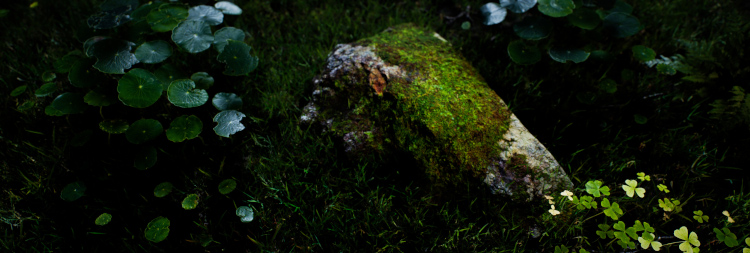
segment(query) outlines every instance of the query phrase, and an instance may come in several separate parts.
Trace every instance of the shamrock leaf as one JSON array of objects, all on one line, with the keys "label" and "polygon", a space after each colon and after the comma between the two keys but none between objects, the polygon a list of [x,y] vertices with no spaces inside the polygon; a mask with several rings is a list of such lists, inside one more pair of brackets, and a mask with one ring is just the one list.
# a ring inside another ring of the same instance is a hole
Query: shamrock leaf
[{"label": "shamrock leaf", "polygon": [[605,215],[613,219],[614,220],[618,220],[619,216],[623,215],[623,211],[620,208],[618,203],[614,202],[611,205],[607,198],[604,198],[601,202],[601,206],[608,208],[603,211]]},{"label": "shamrock leaf", "polygon": [[610,238],[614,238],[614,231],[610,230],[610,226],[606,224],[598,224],[598,227],[601,229],[596,231],[596,234],[600,236],[601,239]]},{"label": "shamrock leaf", "polygon": [[638,179],[642,181],[650,181],[650,176],[647,175],[643,172],[639,172],[638,174],[637,172]]},{"label": "shamrock leaf", "polygon": [[653,233],[643,233],[643,237],[638,237],[638,241],[640,242],[642,248],[647,250],[650,245],[654,250],[655,251],[659,251],[662,245],[659,241],[654,241],[655,237]]},{"label": "shamrock leaf", "polygon": [[637,194],[640,198],[644,198],[645,189],[640,187],[636,188],[637,186],[637,181],[635,180],[626,180],[626,184],[621,187],[626,191],[626,195],[629,197],[633,197],[634,193],[638,193]]},{"label": "shamrock leaf", "polygon": [[[662,209],[666,212],[672,211],[676,208],[675,207],[676,204],[671,201],[667,198],[662,199],[664,200],[660,199],[658,200],[659,204],[659,207],[664,208]],[[679,201],[677,201],[677,204],[679,204]]]},{"label": "shamrock leaf", "polygon": [[692,253],[696,250],[692,247],[694,246],[696,247],[700,246],[700,242],[696,233],[691,231],[688,235],[688,229],[683,225],[681,228],[674,231],[674,236],[684,241],[679,245],[679,249],[684,252]]},{"label": "shamrock leaf", "polygon": [[586,190],[587,192],[595,197],[599,197],[602,195],[608,196],[610,195],[609,191],[609,187],[605,186],[602,186],[602,182],[598,180],[594,181],[589,181],[585,184]]},{"label": "shamrock leaf", "polygon": [[700,223],[703,223],[705,221],[707,222],[709,218],[707,215],[703,215],[703,214],[702,210],[697,210],[699,211],[694,211],[694,213],[695,215],[692,217]]},{"label": "shamrock leaf", "polygon": [[589,196],[582,196],[580,199],[578,207],[579,210],[595,208],[597,207],[597,202],[595,201],[593,201],[593,197]]},{"label": "shamrock leaf", "polygon": [[725,227],[721,230],[717,229],[719,228],[714,228],[713,230],[716,234],[717,238],[719,241],[723,241],[728,247],[734,247],[739,245],[739,243],[737,240],[737,236],[733,233],[726,227]]},{"label": "shamrock leaf", "polygon": [[569,250],[566,246],[562,245],[563,246],[555,246],[555,248],[554,253],[568,253],[569,251]]},{"label": "shamrock leaf", "polygon": [[671,192],[667,189],[667,186],[663,184],[661,184],[657,185],[657,186],[659,190],[659,191],[663,191],[663,192],[667,193]]},{"label": "shamrock leaf", "polygon": [[571,201],[575,200],[573,198],[573,193],[567,190],[566,190],[562,192],[561,193],[562,196],[565,196]]}]

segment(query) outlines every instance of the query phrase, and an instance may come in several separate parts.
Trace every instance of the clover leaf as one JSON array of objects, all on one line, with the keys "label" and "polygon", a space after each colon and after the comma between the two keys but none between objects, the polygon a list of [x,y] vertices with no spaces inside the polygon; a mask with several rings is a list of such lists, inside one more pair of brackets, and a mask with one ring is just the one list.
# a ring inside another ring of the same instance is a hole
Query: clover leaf
[{"label": "clover leaf", "polygon": [[239,121],[246,116],[244,114],[238,111],[234,110],[226,110],[218,113],[212,120],[218,124],[213,129],[217,135],[225,137],[230,137],[228,136],[245,129],[244,125]]},{"label": "clover leaf", "polygon": [[500,0],[500,7],[505,8],[509,10],[514,13],[523,13],[527,11],[533,7],[537,4],[537,0]]},{"label": "clover leaf", "polygon": [[200,106],[206,103],[208,99],[208,93],[204,90],[195,88],[195,82],[189,79],[179,79],[181,80],[176,80],[171,83],[167,91],[168,100],[173,104],[178,107],[185,108],[191,108]]},{"label": "clover leaf", "polygon": [[145,108],[155,103],[162,94],[162,84],[152,73],[146,70],[136,68],[127,72],[118,82],[117,90],[119,94],[118,97],[125,105],[137,108]]},{"label": "clover leaf", "polygon": [[170,229],[169,230],[170,223],[169,219],[164,217],[160,216],[155,218],[149,222],[145,231],[144,232],[146,239],[153,242],[157,243],[165,240],[169,233]]},{"label": "clover leaf", "polygon": [[166,132],[166,135],[169,140],[173,142],[180,142],[191,139],[196,138],[202,131],[203,123],[197,116],[193,115],[184,115],[177,118],[171,122],[170,127]]},{"label": "clover leaf", "polygon": [[220,183],[218,187],[220,193],[225,195],[230,193],[235,189],[237,184],[235,180],[231,179],[226,179],[221,182]]},{"label": "clover leaf", "polygon": [[523,65],[528,65],[533,64],[541,60],[541,51],[535,46],[527,44],[520,40],[509,43],[508,48],[508,54],[513,62]]},{"label": "clover leaf", "polygon": [[191,210],[196,208],[198,204],[198,195],[196,194],[190,194],[184,198],[182,202],[182,208],[186,210]]},{"label": "clover leaf", "polygon": [[595,208],[597,207],[597,202],[593,200],[593,197],[584,195],[580,199],[578,207],[579,210],[583,210],[585,208],[584,207],[588,209]]},{"label": "clover leaf", "polygon": [[623,212],[620,208],[618,203],[614,202],[610,204],[609,200],[605,197],[601,202],[601,206],[607,208],[602,212],[606,215],[614,220],[618,220],[618,219],[622,214],[623,216]]},{"label": "clover leaf", "polygon": [[555,17],[563,17],[573,13],[573,9],[575,9],[575,3],[571,0],[539,0],[538,10],[544,14],[548,16]]},{"label": "clover leaf", "polygon": [[157,152],[156,148],[149,146],[140,148],[135,154],[134,163],[134,167],[139,170],[145,170],[152,167],[156,164],[157,160]]},{"label": "clover leaf", "polygon": [[214,40],[214,37],[209,26],[206,22],[199,20],[186,20],[179,23],[179,25],[173,30],[171,38],[179,47],[191,53],[198,53],[204,51],[210,47]]},{"label": "clover leaf", "polygon": [[58,96],[54,99],[50,105],[52,107],[60,113],[61,115],[82,113],[87,108],[87,104],[84,101],[84,95],[77,93],[71,92],[67,92]]},{"label": "clover leaf", "polygon": [[518,23],[514,24],[513,28],[515,33],[520,37],[525,39],[534,40],[539,40],[547,37],[551,32],[553,27],[552,22],[545,18],[540,16],[532,16],[526,18]]},{"label": "clover leaf", "polygon": [[609,191],[609,187],[605,186],[602,186],[602,182],[598,180],[594,180],[596,181],[588,181],[585,185],[586,189],[586,193],[587,192],[595,197],[599,197],[603,195],[605,196],[609,196],[610,195]]},{"label": "clover leaf", "polygon": [[600,236],[601,239],[611,238],[610,239],[614,238],[614,231],[610,230],[610,226],[606,224],[598,224],[599,230],[596,231],[596,234]]},{"label": "clover leaf", "polygon": [[239,110],[243,104],[242,99],[233,93],[225,93],[221,92],[216,94],[212,100],[212,104],[220,111],[231,110]]},{"label": "clover leaf", "polygon": [[638,179],[643,182],[644,181],[651,181],[650,176],[647,175],[643,172],[639,172],[638,174],[637,172]]},{"label": "clover leaf", "polygon": [[110,134],[121,134],[126,132],[129,126],[126,121],[125,121],[121,119],[113,119],[109,120],[104,120],[101,122],[99,124],[100,129]]},{"label": "clover leaf", "polygon": [[554,253],[568,253],[569,251],[569,249],[564,245],[560,245],[562,246],[555,246]]},{"label": "clover leaf", "polygon": [[238,6],[231,2],[225,1],[218,1],[214,6],[215,8],[219,10],[223,13],[229,15],[239,15],[242,13],[242,9],[238,7]]},{"label": "clover leaf", "polygon": [[160,135],[163,130],[163,128],[160,122],[156,120],[152,119],[140,119],[132,124],[126,131],[126,139],[130,142],[134,144],[140,144],[153,139],[159,135]]},{"label": "clover leaf", "polygon": [[169,182],[163,182],[156,186],[154,190],[154,196],[161,198],[167,195],[172,191],[173,187],[173,185]]},{"label": "clover leaf", "polygon": [[692,253],[698,248],[694,249],[693,246],[696,247],[700,246],[700,242],[696,233],[691,231],[688,235],[688,229],[683,225],[680,229],[674,230],[674,236],[684,241],[679,245],[679,249],[684,252]]},{"label": "clover leaf", "polygon": [[645,189],[640,187],[637,187],[637,181],[635,180],[626,180],[624,185],[622,185],[623,190],[625,190],[627,196],[629,197],[633,197],[634,193],[638,195],[640,198],[644,198],[645,194]]},{"label": "clover leaf", "polygon": [[226,68],[224,74],[232,76],[237,76],[244,75],[254,70],[258,65],[258,58],[250,54],[251,47],[243,42],[232,40],[228,40],[227,44],[222,52],[218,55],[217,60],[226,64]]},{"label": "clover leaf", "polygon": [[181,21],[186,19],[189,14],[187,9],[181,5],[165,3],[156,8],[151,10],[147,16],[147,21],[153,30],[157,32],[163,32],[172,31]]},{"label": "clover leaf", "polygon": [[737,240],[737,236],[728,229],[730,228],[725,227],[720,230],[718,228],[714,228],[713,231],[714,231],[716,235],[718,240],[723,242],[729,247],[735,247],[739,245],[739,243]]},{"label": "clover leaf", "polygon": [[188,10],[189,14],[186,20],[197,20],[204,21],[208,24],[212,26],[218,25],[223,22],[224,14],[219,10],[211,6],[203,5],[199,5],[193,7]]},{"label": "clover leaf", "polygon": [[588,59],[590,53],[585,51],[581,49],[576,49],[564,48],[554,47],[549,49],[548,53],[553,60],[563,63],[566,63],[567,61],[571,61],[575,63],[580,63]]},{"label": "clover leaf", "polygon": [[77,181],[75,182],[69,183],[69,184],[65,186],[61,192],[61,199],[71,202],[76,200],[82,197],[84,194],[86,190],[86,186],[81,181]]},{"label": "clover leaf", "polygon": [[243,30],[233,27],[225,27],[218,30],[214,33],[214,41],[213,43],[216,50],[220,53],[222,53],[224,48],[228,43],[229,40],[244,41],[245,37],[245,34]]},{"label": "clover leaf", "polygon": [[663,191],[663,192],[667,193],[671,192],[667,189],[667,186],[663,184],[661,184],[657,185],[657,186],[659,190],[659,191]]},{"label": "clover leaf", "polygon": [[650,245],[655,251],[659,251],[662,245],[662,243],[655,241],[655,237],[653,233],[648,233],[644,232],[642,237],[638,237],[638,241],[640,242],[642,248],[647,250]]},{"label": "clover leaf", "polygon": [[642,222],[640,220],[636,220],[634,226],[633,226],[636,230],[636,231],[655,232],[654,228],[650,226],[651,225],[647,222],[640,223]]},{"label": "clover leaf", "polygon": [[704,215],[702,210],[700,210],[692,212],[695,214],[695,215],[692,217],[700,223],[707,222],[708,222],[709,218],[707,215]]},{"label": "clover leaf", "polygon": [[500,4],[490,2],[480,7],[480,11],[484,18],[483,25],[493,25],[501,23],[505,18],[507,14],[507,10],[499,5]]},{"label": "clover leaf", "polygon": [[97,225],[102,226],[106,225],[107,224],[111,221],[112,215],[108,213],[102,213],[96,218],[94,223]]},{"label": "clover leaf", "polygon": [[663,208],[664,212],[673,211],[679,212],[679,206],[680,202],[679,200],[664,198],[663,200],[661,199],[658,200],[659,204],[659,207]]},{"label": "clover leaf", "polygon": [[166,42],[162,40],[156,40],[143,43],[136,49],[135,53],[135,57],[141,62],[148,64],[152,64],[159,63],[165,60],[172,55],[172,49],[170,45]]},{"label": "clover leaf", "polygon": [[236,215],[240,217],[242,222],[245,223],[251,222],[254,218],[254,212],[250,207],[246,206],[241,206],[236,209]]}]

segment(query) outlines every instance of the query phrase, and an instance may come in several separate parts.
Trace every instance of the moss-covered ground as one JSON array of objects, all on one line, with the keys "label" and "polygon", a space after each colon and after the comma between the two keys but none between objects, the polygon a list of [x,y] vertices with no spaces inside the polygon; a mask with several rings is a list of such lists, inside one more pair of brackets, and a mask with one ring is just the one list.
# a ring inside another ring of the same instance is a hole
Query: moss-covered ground
[{"label": "moss-covered ground", "polygon": [[[582,223],[588,216],[570,212],[550,217],[548,203],[515,204],[493,195],[477,182],[465,182],[448,191],[433,192],[424,174],[412,171],[413,162],[404,157],[399,163],[373,164],[346,159],[339,141],[298,125],[299,114],[313,89],[310,80],[317,74],[334,45],[369,37],[397,24],[411,22],[437,31],[466,57],[531,132],[552,152],[579,188],[589,180],[599,179],[616,191],[625,180],[642,171],[671,188],[668,197],[681,199],[683,212],[665,218],[656,201],[665,194],[648,187],[645,200],[623,199],[628,225],[636,219],[650,221],[660,235],[671,235],[673,230],[686,225],[702,239],[701,252],[736,252],[716,240],[711,228],[728,225],[741,241],[750,234],[750,192],[747,187],[750,140],[744,90],[749,90],[750,66],[746,44],[750,30],[750,7],[743,1],[699,1],[628,0],[645,29],[635,35],[620,40],[562,25],[538,45],[588,42],[588,49],[610,51],[613,60],[562,64],[543,57],[541,62],[527,67],[511,63],[506,50],[508,43],[518,39],[509,25],[482,26],[478,10],[484,1],[333,1],[240,1],[245,14],[228,22],[249,32],[246,40],[260,60],[259,68],[246,77],[226,80],[223,89],[236,92],[245,99],[244,112],[255,119],[244,123],[249,127],[230,139],[220,139],[208,130],[184,146],[161,142],[158,166],[142,172],[132,168],[131,151],[117,146],[125,141],[96,132],[84,147],[72,147],[74,136],[97,122],[98,112],[62,117],[48,117],[43,110],[52,98],[35,98],[32,92],[42,84],[40,77],[59,58],[80,47],[87,34],[80,29],[99,1],[3,1],[0,9],[10,10],[0,20],[0,58],[3,62],[0,72],[0,251],[5,252],[295,252],[550,252],[559,245],[613,252],[622,249],[610,240],[598,240],[596,224],[608,222],[602,214]],[[643,44],[666,56],[681,54],[705,82],[693,82],[681,79],[687,74],[663,75],[633,59],[630,47]],[[168,239],[152,244],[142,236],[147,223],[158,216],[168,217],[172,224]],[[86,196],[71,203],[59,199],[64,186],[79,179],[87,184]],[[250,204],[256,209],[254,222],[242,224],[234,213],[237,206]],[[153,198],[153,188],[162,181],[171,181],[177,189],[165,198]],[[228,177],[238,180],[238,189],[226,196],[218,193],[217,184]],[[202,199],[195,210],[184,210],[179,206],[184,195],[196,193]],[[609,94],[598,87],[601,80],[609,78],[617,82],[617,91]],[[701,210],[711,217],[710,225],[695,222],[692,210]],[[101,212],[112,213],[112,221],[104,227],[93,224]],[[16,97],[8,96],[12,90],[26,84],[30,90]],[[30,100],[36,104],[23,112],[16,108]],[[724,210],[729,211],[736,223],[725,224]],[[469,9],[470,18],[449,19]],[[531,237],[528,228],[538,227],[540,238]],[[65,75],[59,75],[58,86],[67,87]],[[463,21],[473,21],[469,30],[460,28]]]}]

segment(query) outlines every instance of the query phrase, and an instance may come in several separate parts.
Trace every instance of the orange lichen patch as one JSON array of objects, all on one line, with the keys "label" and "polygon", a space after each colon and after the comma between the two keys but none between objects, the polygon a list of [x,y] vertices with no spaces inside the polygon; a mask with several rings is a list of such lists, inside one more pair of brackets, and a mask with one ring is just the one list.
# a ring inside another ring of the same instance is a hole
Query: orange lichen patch
[{"label": "orange lichen patch", "polygon": [[377,68],[370,68],[366,66],[365,65],[365,69],[369,71],[369,78],[368,76],[370,86],[374,89],[378,96],[382,96],[384,90],[386,86],[386,81],[382,74],[381,73]]}]

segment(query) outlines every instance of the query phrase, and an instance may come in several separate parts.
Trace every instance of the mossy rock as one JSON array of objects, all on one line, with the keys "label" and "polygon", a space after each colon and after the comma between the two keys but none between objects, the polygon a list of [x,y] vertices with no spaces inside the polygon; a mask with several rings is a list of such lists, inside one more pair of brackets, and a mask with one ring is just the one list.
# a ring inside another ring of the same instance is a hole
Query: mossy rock
[{"label": "mossy rock", "polygon": [[555,159],[537,139],[533,137],[511,112],[501,98],[486,84],[481,76],[455,48],[438,34],[409,24],[405,24],[390,28],[379,34],[350,44],[339,44],[328,57],[326,67],[313,81],[315,85],[311,102],[304,108],[301,122],[317,125],[342,140],[346,153],[358,159],[373,157],[385,157],[397,153],[409,153],[437,187],[479,178],[491,187],[493,192],[507,195],[519,200],[527,201],[541,195],[572,188],[572,183]]}]

